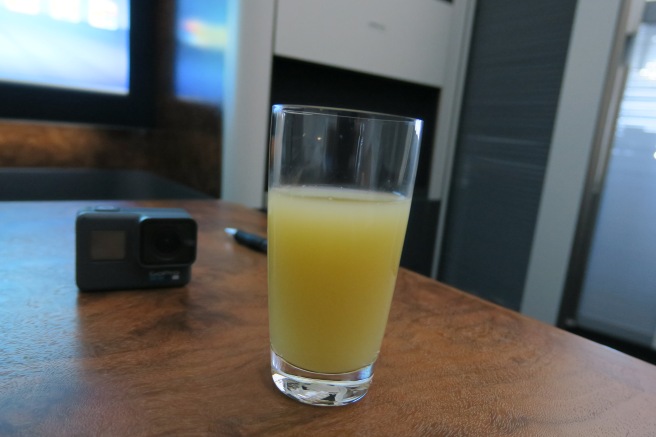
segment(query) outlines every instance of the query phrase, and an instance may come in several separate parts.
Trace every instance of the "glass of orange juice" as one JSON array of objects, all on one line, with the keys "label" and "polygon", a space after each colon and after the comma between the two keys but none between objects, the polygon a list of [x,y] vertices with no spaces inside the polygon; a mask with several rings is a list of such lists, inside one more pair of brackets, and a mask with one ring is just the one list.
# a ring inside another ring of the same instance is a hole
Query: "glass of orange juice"
[{"label": "glass of orange juice", "polygon": [[272,379],[281,392],[303,403],[326,406],[345,405],[359,400],[366,394],[372,381],[374,365],[382,342],[395,284],[408,218],[417,164],[422,121],[404,117],[344,109],[275,105],[273,109],[268,192],[268,287]]}]

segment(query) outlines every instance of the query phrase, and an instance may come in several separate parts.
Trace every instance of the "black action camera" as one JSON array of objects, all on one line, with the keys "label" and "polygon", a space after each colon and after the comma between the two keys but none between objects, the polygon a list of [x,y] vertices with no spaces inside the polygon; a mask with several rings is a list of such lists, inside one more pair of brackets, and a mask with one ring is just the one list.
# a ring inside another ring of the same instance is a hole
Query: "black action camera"
[{"label": "black action camera", "polygon": [[197,240],[197,224],[184,209],[156,208],[122,208],[102,206],[93,208],[86,208],[78,211],[76,222],[76,282],[80,290],[110,290],[144,288],[174,287],[186,285],[191,280],[191,265],[195,261]]}]

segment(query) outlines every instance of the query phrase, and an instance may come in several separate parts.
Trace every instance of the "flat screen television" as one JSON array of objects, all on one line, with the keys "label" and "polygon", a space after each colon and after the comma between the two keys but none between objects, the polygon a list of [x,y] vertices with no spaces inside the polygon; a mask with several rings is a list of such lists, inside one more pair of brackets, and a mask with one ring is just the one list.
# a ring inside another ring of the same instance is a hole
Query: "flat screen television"
[{"label": "flat screen television", "polygon": [[0,0],[0,110],[0,118],[74,122],[111,125],[148,126],[152,121],[154,87],[153,78],[154,70],[152,48],[154,23],[153,2],[138,0]]}]

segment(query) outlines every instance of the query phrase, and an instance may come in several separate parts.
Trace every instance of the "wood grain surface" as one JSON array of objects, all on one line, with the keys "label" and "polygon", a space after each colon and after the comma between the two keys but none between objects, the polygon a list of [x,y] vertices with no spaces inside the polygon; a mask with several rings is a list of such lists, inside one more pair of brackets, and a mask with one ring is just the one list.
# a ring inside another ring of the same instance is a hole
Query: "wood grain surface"
[{"label": "wood grain surface", "polygon": [[271,382],[268,351],[266,256],[236,244],[222,229],[228,226],[266,234],[266,217],[259,212],[217,201],[191,201],[183,202],[140,202],[142,206],[184,206],[199,223],[199,247],[190,285],[180,289],[80,293],[74,283],[74,225],[76,209],[89,204],[66,202],[0,202],[0,435],[51,436],[231,435],[486,436],[656,436],[656,367],[623,354],[501,308],[409,271],[401,270],[387,330],[371,391],[360,403],[338,409],[306,406],[282,396]]}]

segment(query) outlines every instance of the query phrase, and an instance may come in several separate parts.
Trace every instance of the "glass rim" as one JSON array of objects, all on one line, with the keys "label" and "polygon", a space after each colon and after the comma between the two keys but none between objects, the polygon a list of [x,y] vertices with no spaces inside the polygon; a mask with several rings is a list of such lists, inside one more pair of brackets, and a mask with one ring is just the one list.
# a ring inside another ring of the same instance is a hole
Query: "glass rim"
[{"label": "glass rim", "polygon": [[361,119],[372,119],[376,120],[406,123],[411,123],[413,124],[418,122],[423,123],[422,119],[380,112],[354,109],[348,108],[311,105],[289,104],[274,104],[272,110],[274,114],[280,111],[289,113],[311,115],[323,115],[348,118]]}]

